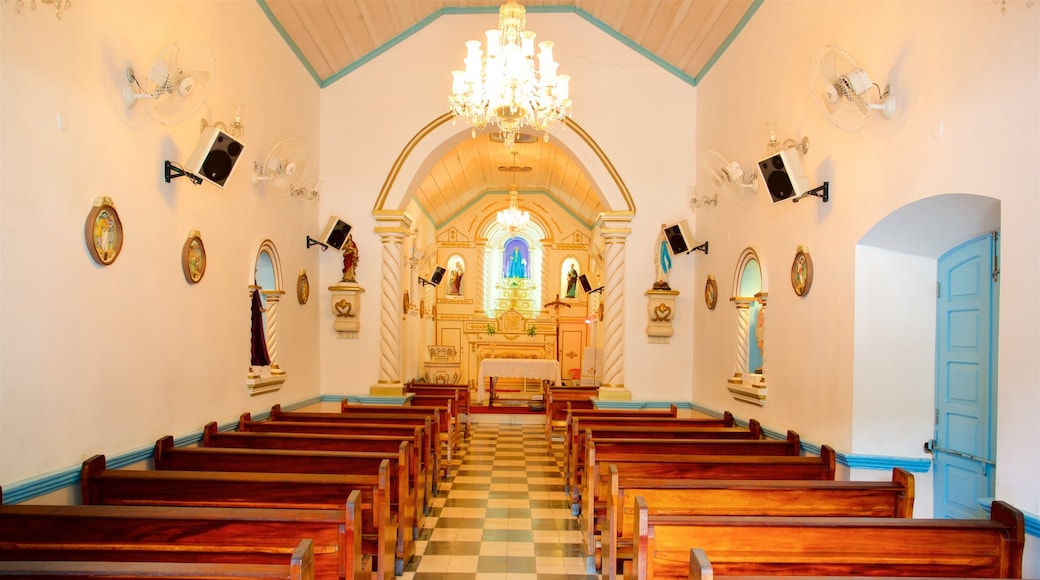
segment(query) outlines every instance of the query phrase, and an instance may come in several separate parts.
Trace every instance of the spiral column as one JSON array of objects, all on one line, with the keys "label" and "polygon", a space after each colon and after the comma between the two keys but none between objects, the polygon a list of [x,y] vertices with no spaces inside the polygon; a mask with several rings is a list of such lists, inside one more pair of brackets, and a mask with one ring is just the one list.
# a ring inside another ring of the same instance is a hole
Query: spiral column
[{"label": "spiral column", "polygon": [[374,229],[380,237],[382,249],[381,257],[380,308],[380,349],[378,382],[371,389],[372,395],[403,395],[403,386],[400,381],[401,351],[401,318],[398,313],[402,299],[402,286],[401,282],[402,268],[403,241],[410,232],[411,220],[403,211],[380,211],[373,214],[379,225]]},{"label": "spiral column", "polygon": [[263,291],[266,301],[266,313],[267,323],[265,331],[265,338],[268,350],[272,375],[280,374],[284,374],[277,362],[278,358],[277,354],[278,348],[278,319],[279,303],[281,296],[285,294],[283,291]]},{"label": "spiral column", "polygon": [[[628,226],[632,216],[610,215],[602,217],[600,234],[605,240],[605,271],[606,276],[603,293],[604,311],[604,344],[603,387],[601,397],[608,392],[624,389],[624,341],[625,327],[624,304],[625,242],[631,230]],[[606,398],[625,398],[625,397],[608,397]]]},{"label": "spiral column", "polygon": [[470,279],[476,281],[471,285],[475,287],[475,312],[482,315],[485,311],[485,290],[486,282],[485,278],[486,264],[487,257],[486,252],[487,245],[486,240],[479,240],[476,245],[476,255],[474,276]]},{"label": "spiral column", "polygon": [[756,299],[752,298],[737,297],[733,299],[737,310],[737,336],[735,358],[734,378],[741,377],[748,372],[749,356],[749,352],[750,304]]}]

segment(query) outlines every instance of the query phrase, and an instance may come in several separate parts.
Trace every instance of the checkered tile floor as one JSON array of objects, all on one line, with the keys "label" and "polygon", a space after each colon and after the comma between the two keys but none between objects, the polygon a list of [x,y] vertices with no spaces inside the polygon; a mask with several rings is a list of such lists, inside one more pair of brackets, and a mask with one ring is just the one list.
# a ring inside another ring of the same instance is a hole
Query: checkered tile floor
[{"label": "checkered tile floor", "polygon": [[416,545],[416,556],[406,565],[403,580],[573,580],[598,579],[598,575],[587,574],[578,520],[573,516],[563,490],[559,441],[554,446],[555,456],[546,455],[544,424],[510,424],[474,423],[470,434],[453,462],[450,479],[443,482]]}]

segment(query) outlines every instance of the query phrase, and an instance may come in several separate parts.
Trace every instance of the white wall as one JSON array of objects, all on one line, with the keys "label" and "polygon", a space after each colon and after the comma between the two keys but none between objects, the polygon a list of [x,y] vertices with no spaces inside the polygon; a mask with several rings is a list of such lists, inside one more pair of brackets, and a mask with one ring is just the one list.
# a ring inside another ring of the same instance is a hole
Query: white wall
[{"label": "white wall", "polygon": [[[317,162],[318,90],[254,2],[77,1],[59,22],[48,5],[16,13],[13,1],[0,6],[0,122],[2,126],[0,193],[0,329],[0,486],[74,466],[95,453],[113,455],[146,446],[162,435],[198,432],[207,421],[233,421],[241,411],[266,411],[273,403],[304,400],[318,394],[318,356],[313,348],[319,300],[300,306],[295,295],[297,272],[304,267],[317,282],[317,253],[304,250],[304,237],[316,228],[317,205],[252,188],[249,172],[279,139],[295,135],[310,147]],[[189,121],[172,127],[154,122],[141,104],[129,111],[120,100],[128,64],[143,75],[163,46],[190,36],[212,47],[217,67],[207,105]],[[249,398],[244,381],[249,362],[249,290],[256,251],[264,237],[274,241],[280,252],[285,296],[281,303],[279,361],[290,377],[279,394]],[[237,103],[244,104],[246,154],[226,187],[163,181],[163,160],[185,161],[199,139],[200,118],[230,123]],[[122,253],[110,267],[94,264],[84,243],[84,223],[95,196],[111,196],[126,232]],[[205,276],[197,286],[187,284],[181,270],[181,249],[189,230],[200,230],[209,257]]]},{"label": "white wall", "polygon": [[[653,284],[652,247],[660,224],[689,217],[687,189],[696,173],[693,154],[695,90],[574,14],[528,14],[528,29],[557,42],[555,53],[562,73],[572,74],[573,117],[605,151],[636,199],[636,213],[627,243],[625,288],[612,290],[623,292],[626,315],[625,383],[639,399],[680,401],[688,399],[692,368],[674,362],[688,360],[693,338],[689,332],[679,333],[669,345],[647,345],[644,292]],[[379,241],[370,211],[397,155],[420,129],[446,111],[451,69],[462,67],[465,40],[495,25],[495,15],[469,15],[442,18],[322,91],[322,161],[329,190],[341,195],[323,197],[321,214],[348,214],[363,256],[357,281],[365,288],[361,341],[336,340],[329,331],[322,334],[322,391],[332,393],[364,393],[378,378],[378,291],[380,287]],[[468,128],[446,124],[418,145],[405,164],[385,207],[404,207],[413,192],[407,189],[442,143],[468,135]],[[609,208],[624,211],[623,200],[594,156],[573,132],[559,131],[551,137],[587,165]],[[696,256],[679,256],[670,281],[684,289],[691,286]],[[698,293],[684,291],[677,301],[677,324],[692,324],[692,312]],[[323,286],[337,274],[331,259],[322,260]],[[331,325],[331,312],[322,315],[322,326]]]},{"label": "white wall", "polygon": [[[1030,443],[1038,439],[1038,309],[1035,297],[1040,248],[1037,228],[1040,144],[1040,66],[1040,11],[1012,2],[1005,17],[992,2],[805,2],[766,2],[698,88],[698,151],[713,149],[746,165],[764,156],[769,124],[774,122],[779,139],[810,137],[810,150],[803,160],[812,183],[831,182],[831,203],[816,199],[773,206],[764,192],[721,201],[717,208],[697,211],[697,230],[712,242],[712,254],[698,263],[697,286],[709,272],[718,276],[720,290],[732,287],[734,261],[745,246],[754,246],[762,257],[769,294],[766,364],[770,398],[762,410],[733,402],[721,384],[732,371],[732,311],[722,306],[713,313],[697,310],[694,400],[711,408],[732,408],[775,428],[796,428],[805,440],[830,444],[844,452],[915,455],[931,427],[925,403],[935,384],[917,365],[902,391],[889,387],[881,402],[860,390],[864,369],[894,350],[882,337],[895,332],[931,366],[932,329],[916,325],[902,330],[895,324],[901,311],[927,307],[920,292],[935,265],[880,252],[857,251],[857,242],[879,221],[909,202],[949,193],[967,193],[999,199],[1002,257],[999,372],[997,496],[1034,515],[1040,505],[1040,452]],[[862,130],[852,134],[833,127],[815,108],[808,95],[807,64],[816,48],[835,42],[851,53],[878,84],[891,83],[899,105],[892,121],[876,117]],[[796,246],[808,245],[815,264],[815,282],[808,297],[795,297],[787,277]],[[860,279],[885,273],[887,261],[896,275],[906,277],[911,289],[904,303],[884,305],[868,294],[887,282]],[[905,236],[933,237],[936,231],[901,232]],[[869,322],[853,313],[878,312]],[[976,235],[966,227],[960,242]]]}]

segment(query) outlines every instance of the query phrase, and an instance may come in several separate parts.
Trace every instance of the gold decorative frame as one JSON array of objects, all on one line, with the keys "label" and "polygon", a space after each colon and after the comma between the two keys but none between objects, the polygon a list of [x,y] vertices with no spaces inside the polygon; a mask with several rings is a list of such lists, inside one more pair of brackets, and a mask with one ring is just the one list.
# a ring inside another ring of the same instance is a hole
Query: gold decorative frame
[{"label": "gold decorative frame", "polygon": [[718,294],[718,289],[716,280],[714,275],[709,274],[707,277],[706,283],[704,291],[704,296],[706,305],[709,310],[714,310],[717,304]]},{"label": "gold decorative frame", "polygon": [[801,297],[807,295],[812,287],[813,279],[813,263],[807,247],[799,246],[794,258],[791,269],[791,283],[796,295]]},{"label": "gold decorative frame", "polygon": [[298,277],[296,290],[297,294],[298,304],[303,305],[309,301],[310,287],[309,280],[305,270],[301,270]]},{"label": "gold decorative frame", "polygon": [[183,246],[181,259],[183,272],[186,280],[191,284],[195,284],[201,281],[205,273],[207,262],[205,249],[199,231],[194,230],[189,233]]},{"label": "gold decorative frame", "polygon": [[84,232],[86,245],[91,256],[98,264],[105,266],[112,264],[118,256],[121,251],[124,239],[122,224],[110,198],[106,196],[95,198],[93,205],[86,219]]}]

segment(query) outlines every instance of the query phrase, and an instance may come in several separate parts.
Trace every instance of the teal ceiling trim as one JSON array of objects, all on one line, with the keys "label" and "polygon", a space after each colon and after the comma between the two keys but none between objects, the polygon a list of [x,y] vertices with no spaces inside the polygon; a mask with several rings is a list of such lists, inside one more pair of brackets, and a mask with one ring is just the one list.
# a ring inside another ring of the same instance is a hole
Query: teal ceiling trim
[{"label": "teal ceiling trim", "polygon": [[742,31],[751,18],[765,0],[754,0],[738,24],[708,61],[700,72],[696,76],[692,83],[694,87],[699,83]]},{"label": "teal ceiling trim", "polygon": [[[487,196],[508,194],[508,191],[500,190],[488,190],[477,196],[458,210],[440,222],[436,222],[424,206],[416,200],[416,204],[422,212],[434,225],[438,230],[462,215]],[[537,195],[545,197],[579,223],[586,227],[587,229],[592,230],[594,225],[586,221],[575,213],[569,208],[561,204],[557,198],[545,190],[518,190],[518,193],[524,195]]]},{"label": "teal ceiling trim", "polygon": [[[325,88],[402,42],[444,15],[498,14],[498,6],[444,7],[429,15],[329,77],[322,79],[303,57],[299,49],[273,15],[266,0],[257,0],[258,4],[279,33],[321,89]],[[574,6],[532,6],[526,8],[528,13],[574,13],[599,29],[689,85],[695,88],[744,28],[764,0],[754,0],[738,24],[703,68],[696,76],[692,77],[677,67],[667,62],[582,9]]]},{"label": "teal ceiling trim", "polygon": [[322,80],[320,77],[303,56],[300,50],[274,16],[273,13],[265,0],[257,0],[258,4],[278,33],[288,45],[301,63],[318,85],[322,87]]}]

